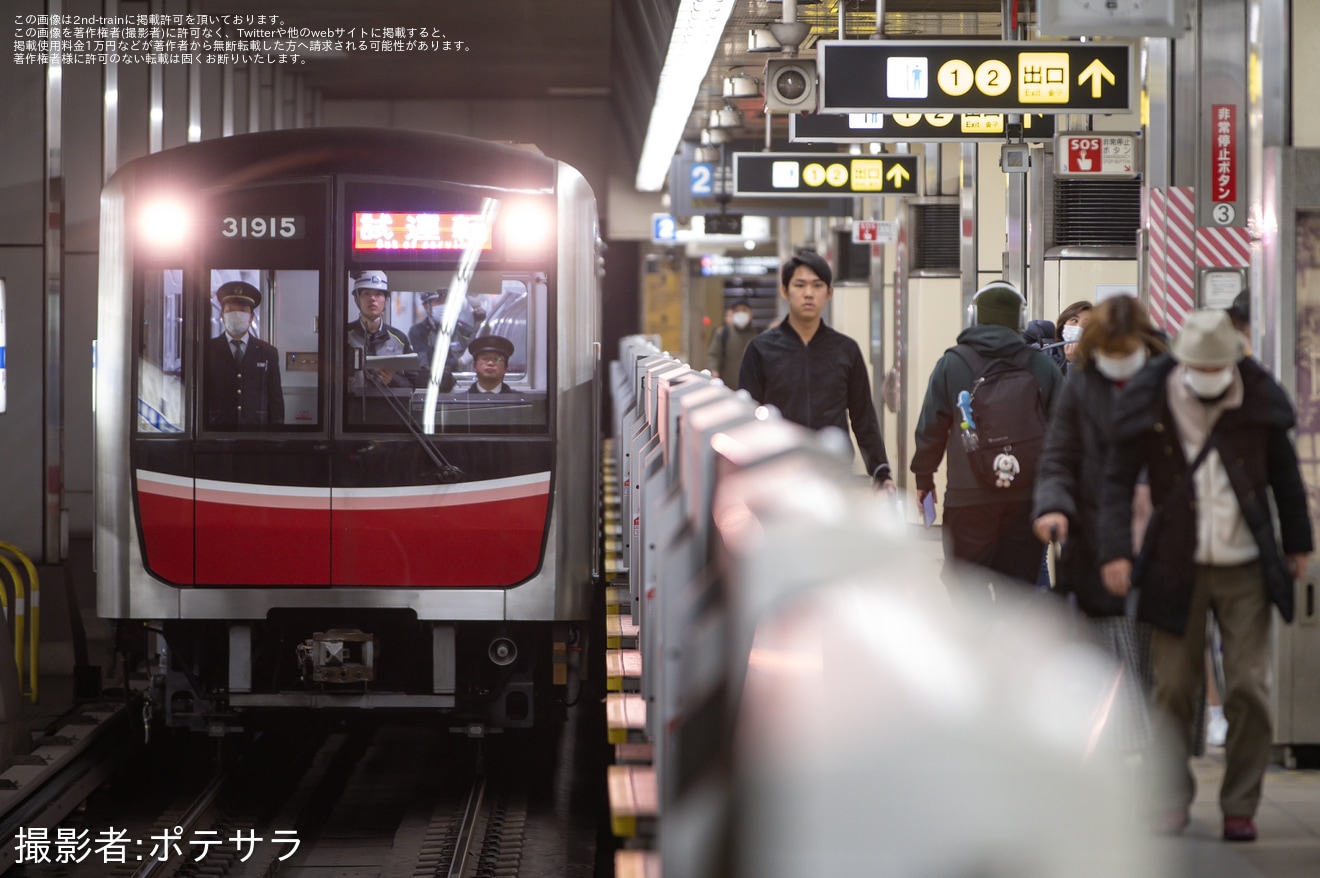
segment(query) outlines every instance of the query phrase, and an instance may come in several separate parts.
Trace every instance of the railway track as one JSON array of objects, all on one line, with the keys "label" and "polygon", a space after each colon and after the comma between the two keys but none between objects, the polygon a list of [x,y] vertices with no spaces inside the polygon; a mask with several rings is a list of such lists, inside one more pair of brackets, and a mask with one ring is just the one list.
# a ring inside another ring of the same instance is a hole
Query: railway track
[{"label": "railway track", "polygon": [[[197,747],[195,739],[149,770],[150,760],[140,761],[64,823],[45,834],[43,849],[28,834],[22,862],[9,874],[53,878],[267,878],[277,875],[358,878],[514,878],[522,874],[523,848],[531,820],[529,803],[538,780],[523,758],[505,756],[518,749],[507,741],[481,744],[424,726],[391,726],[360,722],[344,728],[328,727],[316,731],[272,730],[251,741],[242,754]],[[562,829],[550,825],[563,815],[543,815],[532,834],[543,839],[564,837]]]}]

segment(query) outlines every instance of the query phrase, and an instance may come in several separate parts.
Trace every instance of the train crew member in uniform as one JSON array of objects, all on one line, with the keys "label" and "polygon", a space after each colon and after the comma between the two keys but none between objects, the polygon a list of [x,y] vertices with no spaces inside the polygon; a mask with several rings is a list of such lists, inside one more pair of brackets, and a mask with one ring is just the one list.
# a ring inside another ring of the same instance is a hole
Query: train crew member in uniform
[{"label": "train crew member in uniform", "polygon": [[236,280],[223,283],[214,294],[220,303],[224,332],[207,342],[204,391],[207,427],[266,427],[283,425],[285,408],[280,375],[280,354],[275,347],[255,337],[250,331],[254,310],[261,304],[261,290],[247,282]]},{"label": "train crew member in uniform", "polygon": [[743,356],[737,385],[761,403],[777,406],[787,419],[812,429],[834,426],[846,432],[850,423],[873,483],[891,493],[895,490],[862,352],[854,340],[823,323],[821,313],[832,294],[832,272],[827,262],[813,251],[802,251],[784,264],[781,270],[781,296],[788,301],[789,314],[782,322],[751,340]]},{"label": "train crew member in uniform", "polygon": [[[963,441],[959,400],[970,395],[978,375],[970,361],[954,347],[945,352],[932,371],[916,430],[915,450],[910,467],[915,476],[919,505],[936,499],[934,476],[948,447],[947,488],[942,532],[946,580],[950,585],[963,581],[955,575],[962,565],[974,565],[992,573],[991,586],[1018,587],[1036,582],[1044,553],[1032,530],[1032,480],[1010,477],[1006,486],[977,475],[969,445]],[[1002,360],[1014,363],[1031,378],[1023,382],[1031,400],[1017,399],[1023,410],[998,414],[1008,421],[1040,420],[1041,433],[1065,381],[1050,355],[1029,346],[1020,331],[1025,303],[1018,290],[1000,280],[980,289],[973,301],[974,324],[957,335],[958,346],[967,348],[966,355],[986,361],[985,370]],[[975,421],[985,426],[992,414],[982,406],[983,397],[970,399]],[[993,596],[1000,600],[1008,595],[1001,587]]]},{"label": "train crew member in uniform", "polygon": [[[1171,346],[1171,355],[1156,359],[1129,384],[1117,407],[1103,491],[1100,556],[1104,586],[1115,596],[1139,588],[1138,618],[1151,624],[1155,706],[1164,713],[1174,748],[1169,790],[1156,828],[1173,834],[1184,830],[1196,786],[1188,765],[1193,718],[1205,674],[1206,612],[1213,612],[1221,630],[1225,677],[1224,708],[1228,721],[1225,771],[1219,794],[1225,840],[1249,841],[1257,837],[1254,821],[1272,745],[1268,686],[1271,602],[1289,622],[1294,610],[1294,579],[1304,577],[1313,543],[1305,489],[1288,431],[1295,425],[1295,412],[1281,387],[1254,360],[1243,356],[1243,340],[1224,311],[1193,311]],[[1148,470],[1155,513],[1134,566],[1130,525],[1132,489],[1143,466]],[[1269,500],[1271,492],[1278,517],[1277,531]]]},{"label": "train crew member in uniform", "polygon": [[[359,318],[347,325],[346,338],[349,346],[363,349],[365,356],[381,356],[409,354],[414,352],[408,337],[401,331],[389,325],[384,318],[388,307],[390,292],[385,271],[364,271],[354,282],[353,296],[359,311]],[[397,373],[387,368],[373,370],[383,384],[390,387],[413,387],[416,383],[416,372]],[[363,376],[355,373],[350,380],[350,391],[359,394],[363,392]]]},{"label": "train crew member in uniform", "polygon": [[468,389],[469,394],[506,394],[516,392],[503,379],[507,370],[508,362],[514,351],[514,345],[508,339],[493,335],[486,335],[472,340],[467,347],[472,355],[477,379]]},{"label": "train crew member in uniform", "polygon": [[741,299],[733,303],[729,320],[713,332],[707,354],[707,364],[713,376],[722,379],[726,385],[735,390],[739,388],[739,371],[746,348],[759,332],[752,324],[752,311],[749,303]]},{"label": "train crew member in uniform", "polygon": [[[428,383],[435,342],[442,319],[446,297],[444,289],[422,295],[422,304],[427,316],[422,322],[414,324],[408,332],[408,337],[413,349],[418,355],[420,360],[422,385]],[[454,352],[456,344],[461,353],[462,345],[474,334],[471,325],[459,320],[455,327],[449,353],[446,359],[444,375],[440,382],[439,388],[443,393],[452,390],[455,384],[455,374],[460,363]]]}]

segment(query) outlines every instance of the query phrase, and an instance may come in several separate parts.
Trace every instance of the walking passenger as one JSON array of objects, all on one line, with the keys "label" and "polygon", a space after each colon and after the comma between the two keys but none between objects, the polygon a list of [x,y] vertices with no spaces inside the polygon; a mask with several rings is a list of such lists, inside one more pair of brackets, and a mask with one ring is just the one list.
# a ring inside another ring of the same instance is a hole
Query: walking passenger
[{"label": "walking passenger", "polygon": [[[1124,719],[1118,733],[1120,746],[1130,751],[1144,750],[1151,742],[1148,702],[1150,680],[1149,627],[1126,616],[1125,600],[1103,588],[1098,558],[1104,466],[1112,440],[1113,416],[1120,393],[1148,361],[1167,349],[1149,321],[1144,306],[1135,298],[1120,296],[1106,300],[1091,311],[1091,318],[1077,345],[1077,353],[1051,419],[1034,494],[1034,531],[1042,543],[1058,542],[1061,547],[1054,573],[1056,593],[1073,596],[1078,608],[1092,620],[1089,633],[1098,644],[1114,654],[1123,667],[1122,688]],[[1141,488],[1132,502],[1148,505],[1148,489]]]},{"label": "walking passenger", "polygon": [[846,432],[850,423],[868,473],[876,486],[893,493],[894,487],[862,352],[854,340],[823,323],[822,310],[832,295],[832,273],[828,263],[814,252],[804,250],[785,263],[781,270],[781,296],[788,301],[788,317],[750,342],[742,360],[738,385],[761,403],[775,405],[787,419],[812,429],[834,426]]},{"label": "walking passenger", "polygon": [[707,354],[707,364],[713,376],[722,379],[727,386],[735,390],[739,388],[739,374],[742,360],[747,347],[759,332],[752,324],[752,312],[749,302],[740,299],[731,306],[728,321],[713,332]]},{"label": "walking passenger", "polygon": [[1041,542],[1057,541],[1062,545],[1055,573],[1057,592],[1075,595],[1078,607],[1092,618],[1124,615],[1124,599],[1105,590],[1101,579],[1098,558],[1102,485],[1106,458],[1112,441],[1113,414],[1121,391],[1149,360],[1166,352],[1138,299],[1122,296],[1107,300],[1092,311],[1092,317],[1078,344],[1073,375],[1065,382],[1049,426],[1034,493],[1034,531]]},{"label": "walking passenger", "polygon": [[1005,588],[1026,588],[1036,581],[1043,553],[1032,531],[1032,489],[1048,416],[1063,385],[1063,376],[1048,355],[1028,345],[1020,330],[1024,324],[1025,301],[1014,286],[999,280],[979,290],[972,303],[972,325],[958,335],[956,346],[947,350],[933,369],[917,426],[911,470],[915,475],[919,504],[935,500],[934,474],[949,451],[943,528],[946,583],[960,583],[966,565],[975,565],[979,584],[989,585],[984,598],[1005,598]]},{"label": "walking passenger", "polygon": [[1093,306],[1089,301],[1078,301],[1067,306],[1060,313],[1056,322],[1062,344],[1050,348],[1049,352],[1065,376],[1076,359],[1078,343],[1092,316]]},{"label": "walking passenger", "polygon": [[[1256,838],[1254,819],[1272,744],[1268,685],[1271,602],[1289,622],[1294,612],[1294,579],[1304,575],[1313,543],[1305,490],[1289,434],[1295,413],[1281,387],[1254,361],[1243,356],[1243,340],[1223,311],[1198,311],[1191,314],[1167,356],[1156,359],[1132,381],[1118,403],[1103,488],[1100,555],[1104,585],[1116,597],[1139,588],[1138,618],[1151,624],[1155,706],[1163,713],[1174,748],[1167,801],[1162,801],[1158,829],[1175,834],[1187,826],[1196,784],[1188,766],[1193,717],[1204,677],[1206,614],[1213,611],[1222,633],[1225,677],[1224,708],[1228,721],[1225,772],[1220,791],[1224,839],[1245,842]],[[1155,514],[1134,565],[1130,526],[1132,489],[1141,469],[1148,469]],[[1278,514],[1277,528],[1271,509],[1271,495]]]}]

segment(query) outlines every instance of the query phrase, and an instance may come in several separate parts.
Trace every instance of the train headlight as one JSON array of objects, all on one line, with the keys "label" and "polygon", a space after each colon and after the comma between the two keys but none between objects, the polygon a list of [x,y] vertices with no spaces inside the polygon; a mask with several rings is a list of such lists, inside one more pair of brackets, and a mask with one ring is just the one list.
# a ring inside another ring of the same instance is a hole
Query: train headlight
[{"label": "train headlight", "polygon": [[138,217],[138,232],[146,243],[159,247],[175,247],[183,243],[188,239],[192,225],[192,217],[190,211],[179,201],[165,199],[148,204]]},{"label": "train headlight", "polygon": [[543,250],[551,244],[554,232],[554,219],[549,209],[543,205],[530,203],[511,204],[503,213],[503,238],[507,247],[513,254],[534,252]]}]

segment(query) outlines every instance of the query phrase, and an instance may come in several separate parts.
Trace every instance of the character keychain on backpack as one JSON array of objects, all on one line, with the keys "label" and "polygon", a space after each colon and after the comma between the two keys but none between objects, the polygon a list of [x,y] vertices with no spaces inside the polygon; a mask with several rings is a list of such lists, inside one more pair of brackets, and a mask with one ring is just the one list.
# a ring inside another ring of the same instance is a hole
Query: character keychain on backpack
[{"label": "character keychain on backpack", "polygon": [[1011,486],[1014,479],[1021,471],[1021,465],[1017,458],[1009,452],[1011,446],[1003,452],[997,455],[994,460],[993,465],[996,477],[995,482],[996,487],[1005,488]]}]

